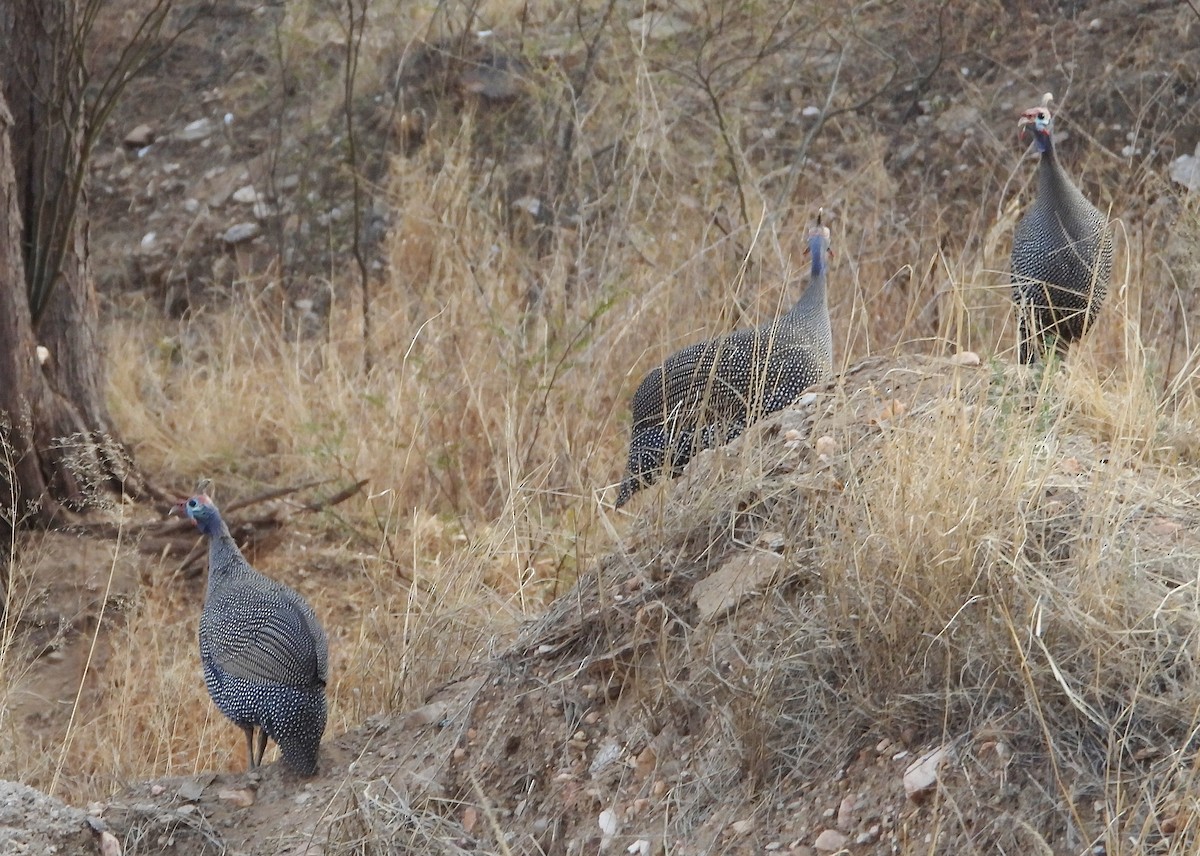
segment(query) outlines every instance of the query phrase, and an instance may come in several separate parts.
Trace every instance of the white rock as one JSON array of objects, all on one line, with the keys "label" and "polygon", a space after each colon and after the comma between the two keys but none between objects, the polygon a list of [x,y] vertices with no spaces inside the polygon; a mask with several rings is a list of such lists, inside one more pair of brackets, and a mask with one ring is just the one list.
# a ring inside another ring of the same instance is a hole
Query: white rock
[{"label": "white rock", "polygon": [[854,826],[854,813],[857,806],[857,798],[853,795],[847,795],[842,800],[838,808],[836,822],[839,829],[843,831],[848,831]]},{"label": "white rock", "polygon": [[937,786],[939,770],[947,757],[948,751],[946,747],[942,746],[928,752],[916,759],[907,769],[903,777],[903,783],[905,791],[907,797],[915,802],[921,802]]},{"label": "white rock", "polygon": [[633,36],[642,38],[650,41],[663,40],[688,32],[693,28],[692,24],[683,18],[667,12],[655,11],[631,20],[626,25]]},{"label": "white rock", "polygon": [[229,245],[235,245],[252,240],[261,234],[261,228],[258,223],[250,222],[243,222],[230,227],[222,236],[222,240]]},{"label": "white rock", "polygon": [[125,145],[131,148],[143,148],[150,145],[155,140],[155,134],[152,128],[146,124],[140,124],[131,130],[125,137],[123,141]]},{"label": "white rock", "polygon": [[825,852],[836,852],[844,849],[848,843],[848,838],[845,834],[833,829],[826,829],[819,834],[814,842],[815,849]]},{"label": "white rock", "polygon": [[1172,180],[1191,191],[1200,190],[1200,144],[1197,145],[1194,155],[1183,155],[1173,160],[1169,166],[1169,173]]},{"label": "white rock", "polygon": [[259,198],[258,194],[253,185],[244,185],[233,192],[232,199],[236,202],[243,204],[253,204],[257,202]]},{"label": "white rock", "polygon": [[156,242],[157,237],[156,232],[150,231],[144,235],[140,242],[142,249],[150,249]]},{"label": "white rock", "polygon": [[188,124],[174,134],[174,138],[184,141],[194,141],[203,139],[211,135],[216,128],[215,124],[209,118],[205,117],[194,121]]},{"label": "white rock", "polygon": [[801,114],[803,117],[810,118],[816,117],[820,115],[822,111],[819,107],[812,105],[802,108]]}]

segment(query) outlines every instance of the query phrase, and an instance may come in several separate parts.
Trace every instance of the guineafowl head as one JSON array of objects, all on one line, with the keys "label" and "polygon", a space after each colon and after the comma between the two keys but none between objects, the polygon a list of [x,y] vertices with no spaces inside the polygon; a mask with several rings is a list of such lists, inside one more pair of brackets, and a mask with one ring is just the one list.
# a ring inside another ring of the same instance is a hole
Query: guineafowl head
[{"label": "guineafowl head", "polygon": [[824,272],[827,264],[827,257],[832,254],[830,247],[830,241],[831,233],[829,228],[822,223],[823,213],[823,208],[818,214],[816,225],[809,231],[808,244],[804,254],[812,256],[812,274],[816,276]]},{"label": "guineafowl head", "polygon": [[1031,130],[1032,134],[1040,152],[1044,153],[1051,149],[1052,122],[1053,118],[1049,108],[1052,98],[1052,94],[1048,93],[1043,97],[1042,105],[1026,110],[1021,116],[1018,122],[1018,133],[1021,141],[1025,143],[1027,130]]},{"label": "guineafowl head", "polygon": [[172,511],[192,520],[200,531],[206,535],[213,536],[220,534],[222,522],[218,511],[210,498],[205,494],[197,494],[185,500],[182,500],[173,507]]}]

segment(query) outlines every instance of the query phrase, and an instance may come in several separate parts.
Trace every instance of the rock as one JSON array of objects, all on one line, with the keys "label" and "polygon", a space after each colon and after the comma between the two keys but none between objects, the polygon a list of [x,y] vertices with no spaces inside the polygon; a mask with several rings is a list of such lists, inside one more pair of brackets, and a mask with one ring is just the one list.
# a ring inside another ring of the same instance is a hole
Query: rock
[{"label": "rock", "polygon": [[218,799],[228,802],[240,808],[246,808],[254,805],[256,798],[256,794],[254,790],[250,788],[229,788],[218,791]]},{"label": "rock", "polygon": [[95,853],[96,849],[86,813],[80,809],[68,806],[59,800],[20,783],[0,780],[0,853]]},{"label": "rock", "polygon": [[156,135],[151,126],[144,124],[140,124],[127,133],[123,140],[123,144],[128,147],[134,149],[139,149],[149,145],[156,139]]},{"label": "rock", "polygon": [[639,779],[645,779],[651,775],[655,769],[657,764],[657,752],[653,746],[646,746],[637,756],[634,763],[634,767],[635,773]]},{"label": "rock", "polygon": [[222,237],[223,242],[231,246],[237,245],[252,240],[261,234],[261,228],[258,223],[252,222],[243,222],[235,225],[226,230]]},{"label": "rock", "polygon": [[701,621],[709,621],[724,614],[767,585],[776,573],[783,560],[779,553],[757,550],[736,555],[718,570],[693,587],[692,598],[698,609]]},{"label": "rock", "polygon": [[910,799],[917,803],[922,802],[937,786],[939,769],[946,759],[948,751],[944,745],[926,753],[914,761],[907,769],[903,777],[903,783],[906,795]]},{"label": "rock", "polygon": [[845,848],[849,840],[847,836],[841,832],[833,829],[826,829],[819,834],[814,842],[814,846],[817,851],[826,852],[835,852]]},{"label": "rock", "polygon": [[753,820],[748,818],[732,822],[730,827],[734,834],[740,836],[746,835],[754,829],[755,824]]},{"label": "rock", "polygon": [[837,453],[837,443],[834,438],[828,435],[823,435],[817,439],[814,445],[816,453],[820,456],[825,457],[829,457]]},{"label": "rock", "polygon": [[598,825],[605,839],[610,839],[617,834],[618,826],[617,815],[612,809],[605,809],[598,814]]},{"label": "rock", "polygon": [[847,795],[842,800],[837,810],[836,821],[837,827],[841,830],[847,832],[851,830],[854,824],[854,812],[857,806],[857,798],[853,795]]},{"label": "rock", "polygon": [[855,843],[858,845],[872,844],[879,840],[881,833],[881,826],[878,824],[872,824],[872,826],[867,830],[858,834],[855,839]]},{"label": "rock", "polygon": [[236,202],[243,204],[253,204],[258,201],[259,196],[253,185],[244,185],[234,191],[231,198]]},{"label": "rock", "polygon": [[172,135],[175,139],[183,141],[197,141],[205,138],[209,136],[216,130],[217,124],[210,119],[206,117],[194,121],[188,124]]},{"label": "rock", "polygon": [[970,351],[959,351],[950,358],[950,362],[955,365],[970,367],[978,367],[981,363],[981,358],[976,352]]},{"label": "rock", "polygon": [[611,737],[606,737],[595,753],[589,766],[589,774],[594,777],[620,758],[622,753],[622,746]]},{"label": "rock", "polygon": [[1184,187],[1189,191],[1200,189],[1200,142],[1196,147],[1194,155],[1181,155],[1171,162],[1169,166],[1169,173],[1172,180]]},{"label": "rock", "polygon": [[631,20],[626,24],[633,37],[652,41],[663,40],[687,33],[694,27],[690,22],[679,16],[666,12],[655,11]]},{"label": "rock", "polygon": [[203,794],[206,787],[211,779],[207,781],[196,779],[192,779],[181,784],[177,791],[177,796],[184,801],[193,802],[199,800]]}]

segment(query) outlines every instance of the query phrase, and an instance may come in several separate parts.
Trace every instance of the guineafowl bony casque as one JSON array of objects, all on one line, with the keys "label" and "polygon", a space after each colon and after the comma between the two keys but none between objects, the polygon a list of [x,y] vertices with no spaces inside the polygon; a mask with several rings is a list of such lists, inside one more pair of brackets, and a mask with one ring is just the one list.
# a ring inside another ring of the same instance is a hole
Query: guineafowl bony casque
[{"label": "guineafowl bony casque", "polygon": [[827,301],[826,282],[830,232],[819,217],[807,240],[811,263],[809,285],[791,310],[762,327],[737,330],[725,336],[691,345],[673,354],[644,377],[631,401],[632,424],[627,466],[616,500],[616,508],[625,505],[635,492],[654,482],[666,468],[671,476],[678,475],[697,450],[731,441],[756,419],[783,409],[807,388],[832,376],[832,336]]},{"label": "guineafowl bony casque", "polygon": [[1083,336],[1094,322],[1106,295],[1113,264],[1113,245],[1106,218],[1082,194],[1061,167],[1052,139],[1051,95],[1045,95],[1042,105],[1025,111],[1017,122],[1022,141],[1028,129],[1040,154],[1036,200],[1015,227],[1010,263],[1019,330],[1019,360],[1025,364],[1031,363],[1051,345],[1064,356],[1069,345]]},{"label": "guineafowl bony casque", "polygon": [[258,572],[246,561],[212,501],[202,493],[180,502],[174,510],[190,518],[209,541],[208,580],[199,631],[199,647],[207,691],[220,711],[245,733],[251,768],[261,763],[268,736],[279,745],[282,760],[289,769],[307,777],[316,773],[318,752],[327,717],[325,690],[328,679],[327,637],[310,605],[293,589]]}]

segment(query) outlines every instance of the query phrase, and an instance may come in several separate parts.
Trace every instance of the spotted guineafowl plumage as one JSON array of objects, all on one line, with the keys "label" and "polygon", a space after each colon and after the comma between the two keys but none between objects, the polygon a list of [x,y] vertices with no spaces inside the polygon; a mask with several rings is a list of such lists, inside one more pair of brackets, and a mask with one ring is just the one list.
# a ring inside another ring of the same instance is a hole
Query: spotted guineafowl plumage
[{"label": "spotted guineafowl plumage", "polygon": [[316,773],[318,751],[327,716],[325,690],[328,678],[327,637],[307,601],[291,588],[259,573],[246,561],[212,501],[202,493],[179,503],[177,510],[191,519],[209,540],[209,570],[206,594],[199,630],[199,646],[206,686],[217,708],[245,733],[251,766],[260,765],[268,736],[278,744],[284,764],[305,777]]},{"label": "spotted guineafowl plumage", "polygon": [[615,504],[619,509],[635,492],[654,482],[665,468],[671,476],[678,475],[696,450],[731,441],[756,419],[787,407],[806,388],[832,375],[832,337],[826,295],[826,282],[829,230],[819,220],[807,241],[812,264],[809,285],[792,309],[769,324],[756,328],[739,330],[721,338],[694,344],[671,355],[643,379],[631,401],[632,425],[627,467]]},{"label": "spotted guineafowl plumage", "polygon": [[1081,194],[1060,165],[1052,142],[1052,117],[1048,106],[1051,99],[1047,94],[1041,106],[1025,111],[1019,121],[1020,136],[1031,130],[1040,155],[1037,197],[1015,229],[1011,257],[1013,299],[1017,306],[1020,362],[1029,364],[1051,344],[1064,355],[1069,345],[1083,336],[1093,323],[1106,295],[1113,263],[1113,245],[1106,218]]}]

